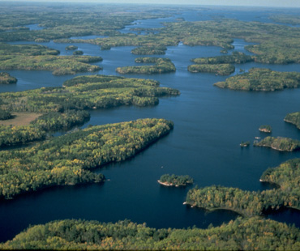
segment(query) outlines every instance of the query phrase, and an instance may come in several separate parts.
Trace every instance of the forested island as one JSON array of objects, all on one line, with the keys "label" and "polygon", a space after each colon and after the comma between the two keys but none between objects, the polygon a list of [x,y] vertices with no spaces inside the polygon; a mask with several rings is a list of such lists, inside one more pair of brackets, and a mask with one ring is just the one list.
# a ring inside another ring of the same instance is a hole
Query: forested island
[{"label": "forested island", "polygon": [[131,54],[140,55],[164,55],[167,48],[166,46],[160,45],[154,46],[156,45],[150,46],[148,46],[144,45],[146,46],[141,46],[136,48],[131,51],[133,53]]},{"label": "forested island", "polygon": [[276,137],[271,137],[269,136],[256,143],[254,143],[254,146],[259,146],[272,148],[272,149],[280,151],[294,151],[299,149],[300,147],[300,142],[299,140],[295,140],[290,138],[280,137],[274,138]]},{"label": "forested island", "polygon": [[170,59],[166,58],[146,57],[142,57],[144,58],[136,58],[135,61],[137,63],[152,63],[155,65],[139,66],[134,66],[118,67],[115,71],[121,74],[149,74],[166,73],[175,72],[176,70],[175,66],[171,61]]},{"label": "forested island", "polygon": [[70,129],[73,125],[79,125],[88,120],[90,116],[87,110],[133,105],[138,106],[153,106],[159,103],[159,97],[166,96],[175,96],[180,94],[179,90],[165,87],[159,87],[160,83],[157,81],[151,80],[100,75],[90,75],[86,76],[81,76],[65,81],[63,87],[49,88],[45,88],[13,93],[0,93],[1,102],[0,107],[3,111],[8,113],[17,112],[26,113],[30,112],[37,113],[43,116],[33,120],[30,125],[13,126],[0,124],[0,146],[16,144],[23,144],[31,141],[45,139],[48,131],[53,131]]},{"label": "forested island", "polygon": [[188,67],[188,71],[191,72],[195,73],[199,72],[208,73],[214,73],[218,75],[228,75],[232,74],[235,70],[235,68],[233,65],[229,64],[196,64],[192,65],[189,65]]},{"label": "forested island", "polygon": [[0,72],[0,84],[15,84],[17,83],[17,79],[14,77],[13,77],[8,73],[4,72]]},{"label": "forested island", "polygon": [[171,174],[163,174],[158,181],[159,184],[166,186],[177,186],[175,187],[182,186],[186,186],[187,184],[191,184],[193,183],[193,179],[189,176],[187,175],[183,175],[179,176],[174,174],[170,175]]},{"label": "forested island", "polygon": [[11,198],[22,193],[39,190],[46,187],[57,185],[71,185],[80,183],[95,182],[101,182],[105,179],[103,175],[94,173],[89,170],[111,162],[122,161],[133,156],[170,132],[173,128],[173,122],[162,119],[141,119],[141,120],[101,126],[96,126],[81,130],[58,137],[52,138],[47,141],[37,144],[31,147],[23,148],[19,150],[3,151],[0,152],[0,197]]},{"label": "forested island", "polygon": [[98,56],[58,56],[59,51],[49,48],[45,46],[32,44],[33,45],[12,45],[0,43],[0,69],[5,70],[46,70],[51,71],[55,75],[70,75],[80,72],[93,72],[101,70],[101,67],[94,65],[89,64],[97,62],[104,60]]},{"label": "forested island", "polygon": [[298,228],[282,223],[271,220],[266,220],[259,217],[255,217],[247,219],[238,218],[235,220],[217,227],[213,227],[206,229],[195,228],[189,229],[158,229],[147,227],[146,224],[139,224],[126,220],[113,223],[101,223],[97,221],[75,220],[66,220],[54,221],[41,225],[31,226],[25,231],[19,234],[12,240],[0,245],[0,249],[45,249],[46,246],[49,249],[91,250],[101,250],[105,249],[116,250],[196,250],[200,249],[215,250],[299,250],[300,242],[300,231]]},{"label": "forested island", "polygon": [[299,130],[300,128],[300,112],[297,112],[293,113],[287,114],[285,118],[284,117],[284,121],[295,125]]},{"label": "forested island", "polygon": [[272,127],[269,125],[262,125],[259,127],[259,131],[267,133],[271,133],[272,131]]},{"label": "forested island", "polygon": [[259,68],[252,68],[248,72],[241,74],[236,75],[228,78],[223,82],[218,82],[213,85],[222,88],[226,88],[234,90],[253,91],[269,91],[282,90],[286,88],[296,88],[300,86],[300,73],[294,72],[281,72],[273,71],[269,69]]}]

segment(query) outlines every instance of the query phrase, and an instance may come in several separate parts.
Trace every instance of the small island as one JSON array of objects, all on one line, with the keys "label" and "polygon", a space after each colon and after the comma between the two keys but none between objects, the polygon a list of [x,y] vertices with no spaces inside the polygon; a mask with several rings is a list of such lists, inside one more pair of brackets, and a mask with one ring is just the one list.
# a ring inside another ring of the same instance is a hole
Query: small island
[{"label": "small island", "polygon": [[73,45],[69,45],[71,46],[68,46],[64,49],[67,50],[74,50],[78,49],[78,47]]},{"label": "small island", "polygon": [[255,146],[269,147],[275,150],[282,151],[294,151],[300,148],[300,141],[289,138],[277,137],[277,138],[269,136],[260,141],[256,143],[254,143],[254,147]]},{"label": "small island", "polygon": [[15,84],[17,83],[17,79],[13,77],[8,73],[4,72],[0,72],[0,84]]},{"label": "small island", "polygon": [[250,143],[249,141],[244,142],[243,140],[240,144],[241,147],[247,147],[251,144]]},{"label": "small island", "polygon": [[271,133],[272,131],[272,127],[269,125],[263,125],[259,127],[259,131],[267,133]]},{"label": "small island", "polygon": [[75,51],[74,50],[73,55],[83,55],[84,54],[83,51],[79,50]]},{"label": "small island", "polygon": [[182,186],[186,186],[187,184],[191,184],[193,183],[193,179],[189,176],[187,175],[183,175],[179,176],[174,174],[170,175],[171,174],[163,174],[158,181],[159,184],[166,186],[175,186],[177,187]]}]

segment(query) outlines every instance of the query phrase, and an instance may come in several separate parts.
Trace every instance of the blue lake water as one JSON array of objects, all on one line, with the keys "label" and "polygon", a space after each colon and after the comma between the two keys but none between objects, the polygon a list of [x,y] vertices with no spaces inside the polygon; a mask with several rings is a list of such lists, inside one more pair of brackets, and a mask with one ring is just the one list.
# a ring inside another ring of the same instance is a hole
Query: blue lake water
[{"label": "blue lake water", "polygon": [[[225,80],[226,76],[217,76],[213,74],[188,73],[187,68],[192,58],[222,55],[219,47],[205,47],[199,46],[192,47],[181,45],[168,47],[165,57],[170,58],[178,70],[174,73],[151,75],[130,75],[126,77],[148,78],[160,81],[160,85],[180,89],[181,96],[161,98],[158,106],[142,108],[134,107],[120,107],[112,109],[91,111],[91,119],[82,127],[133,120],[141,118],[163,118],[172,120],[175,124],[175,128],[170,134],[130,160],[120,163],[111,164],[97,170],[105,175],[110,181],[100,184],[53,188],[20,196],[16,200],[0,201],[0,242],[11,238],[30,224],[45,223],[52,220],[70,218],[77,218],[107,222],[115,222],[126,218],[139,223],[146,222],[148,226],[159,228],[184,228],[195,225],[204,229],[210,224],[219,225],[236,217],[236,213],[225,211],[217,211],[209,213],[203,210],[192,208],[182,205],[189,187],[183,188],[162,187],[157,182],[160,176],[166,173],[191,176],[199,187],[215,185],[231,186],[253,191],[269,189],[271,185],[259,183],[260,175],[269,167],[274,167],[291,158],[300,158],[300,152],[285,153],[259,147],[240,148],[240,141],[254,141],[255,137],[264,137],[268,135],[258,131],[259,125],[268,124],[273,128],[272,136],[282,136],[300,140],[300,132],[295,126],[285,123],[283,120],[287,113],[300,111],[300,89],[292,89],[274,92],[244,92],[220,89],[212,85],[217,82]],[[104,68],[96,74],[118,75],[114,70],[120,66],[135,65],[134,60],[138,56],[131,54],[132,47],[118,47],[103,51],[96,45],[74,43],[87,55],[101,56],[104,60],[96,64]],[[18,78],[17,85],[0,86],[0,92],[27,90],[47,86],[61,86],[64,81],[75,76],[53,76],[51,72],[39,71],[9,71],[10,74]],[[200,20],[220,12],[223,16],[232,15],[236,18],[268,19],[269,12],[248,12],[245,16],[227,9],[223,11],[197,12],[192,15],[190,10],[181,14],[185,19]],[[264,67],[279,71],[300,71],[299,65],[266,65],[254,63],[236,65],[237,70],[242,69],[246,71],[253,67]],[[300,213],[293,210],[270,215],[268,217],[300,226]],[[60,44],[52,42],[42,44],[61,51],[61,55],[69,55],[65,48],[68,44]],[[247,43],[240,39],[235,39],[236,50],[245,52],[244,47]],[[147,27],[156,27],[162,20],[146,20]]]}]

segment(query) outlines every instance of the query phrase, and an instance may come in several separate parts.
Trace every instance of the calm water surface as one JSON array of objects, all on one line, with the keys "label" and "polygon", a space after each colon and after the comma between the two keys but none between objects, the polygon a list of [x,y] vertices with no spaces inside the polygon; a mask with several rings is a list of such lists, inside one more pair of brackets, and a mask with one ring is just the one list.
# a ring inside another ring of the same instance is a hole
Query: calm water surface
[{"label": "calm water surface", "polygon": [[[120,163],[108,165],[96,171],[104,174],[110,180],[102,184],[96,184],[73,187],[64,187],[47,189],[36,193],[23,195],[14,200],[0,201],[0,242],[11,238],[30,224],[38,224],[58,219],[77,218],[107,222],[115,222],[126,218],[139,223],[146,222],[148,226],[159,228],[183,228],[195,225],[204,229],[210,224],[219,225],[236,217],[236,213],[225,211],[208,212],[182,205],[189,187],[183,188],[162,187],[156,181],[164,173],[183,175],[187,174],[194,178],[196,184],[201,187],[215,184],[255,191],[269,189],[270,185],[260,183],[259,179],[263,171],[270,167],[274,167],[289,159],[300,157],[300,152],[284,153],[259,147],[239,148],[240,141],[252,141],[257,137],[267,136],[257,130],[261,124],[270,124],[273,128],[272,136],[289,137],[300,140],[300,131],[294,126],[283,121],[286,114],[300,110],[300,89],[293,89],[275,92],[260,93],[225,90],[212,86],[215,82],[222,81],[227,77],[210,74],[192,74],[187,71],[187,66],[191,64],[190,59],[197,57],[204,57],[221,55],[219,47],[189,47],[181,44],[168,48],[165,57],[170,58],[177,68],[176,73],[156,75],[130,75],[130,77],[149,78],[159,80],[161,85],[179,89],[182,95],[176,97],[161,98],[158,106],[142,108],[134,107],[122,107],[104,110],[91,111],[91,120],[82,127],[133,120],[141,118],[164,118],[172,120],[175,124],[175,128],[170,134],[130,160]],[[87,55],[95,55],[103,57],[103,61],[96,64],[104,68],[97,74],[116,75],[115,69],[120,66],[134,65],[135,55],[131,54],[132,47],[117,47],[105,52],[95,45],[74,43]],[[19,80],[16,85],[0,86],[0,92],[27,90],[47,86],[61,86],[63,82],[74,76],[53,76],[51,72],[8,71]],[[247,71],[253,67],[265,67],[280,71],[299,71],[299,65],[267,65],[250,63],[238,66],[235,74],[241,69]],[[300,213],[288,210],[267,216],[268,217],[300,226]],[[269,13],[249,13],[245,15],[227,10],[222,15],[232,15],[236,18],[268,19]],[[221,10],[212,13],[184,12],[181,16],[187,19],[199,20],[211,17]],[[42,44],[61,51],[61,55],[69,55],[65,50],[66,44],[59,44],[51,42]],[[243,47],[247,44],[242,39],[235,39],[235,50],[246,52]],[[146,27],[157,27],[162,20],[145,20]]]}]

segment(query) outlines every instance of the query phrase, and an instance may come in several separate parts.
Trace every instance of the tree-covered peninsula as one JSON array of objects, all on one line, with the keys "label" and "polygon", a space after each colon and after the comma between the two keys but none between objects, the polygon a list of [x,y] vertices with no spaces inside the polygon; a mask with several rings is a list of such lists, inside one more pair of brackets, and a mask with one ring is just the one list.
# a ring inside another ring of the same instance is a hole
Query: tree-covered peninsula
[{"label": "tree-covered peninsula", "polygon": [[284,117],[284,121],[290,123],[294,125],[299,129],[300,129],[300,112],[297,112],[293,113],[287,114],[285,118]]},{"label": "tree-covered peninsula", "polygon": [[224,223],[220,226],[207,229],[194,228],[190,229],[158,229],[147,227],[146,224],[138,224],[127,220],[114,223],[101,223],[97,221],[75,220],[76,219],[55,221],[40,225],[31,226],[23,232],[15,236],[13,240],[0,244],[0,249],[45,249],[58,250],[62,249],[79,250],[188,250],[284,250],[299,250],[300,244],[300,232],[298,228],[271,220],[267,220],[256,217],[248,219],[238,218],[228,223]]},{"label": "tree-covered peninsula", "polygon": [[225,209],[234,211],[246,217],[251,217],[261,215],[270,210],[279,209],[286,207],[292,207],[300,210],[300,190],[298,185],[300,174],[300,159],[293,159],[287,161],[276,167],[267,169],[262,175],[260,179],[261,182],[270,182],[278,185],[279,189],[266,190],[259,192],[247,191],[237,188],[218,186],[212,186],[201,188],[196,187],[188,191],[186,199],[186,203],[192,206],[196,206],[210,210]]},{"label": "tree-covered peninsula", "polygon": [[4,93],[0,94],[1,102],[0,108],[4,111],[11,113],[16,112],[32,112],[44,115],[32,121],[30,125],[13,126],[7,125],[0,125],[0,146],[20,144],[36,140],[45,139],[47,132],[70,128],[75,125],[81,124],[89,119],[89,114],[86,110],[108,108],[127,105],[144,106],[158,105],[159,97],[166,96],[175,96],[180,94],[179,90],[163,87],[159,87],[160,83],[158,81],[142,79],[118,77],[119,76],[91,75],[87,76],[79,76],[64,82],[64,87],[45,88],[13,93]]},{"label": "tree-covered peninsula", "polygon": [[43,70],[52,71],[54,75],[65,75],[74,74],[80,72],[93,72],[101,70],[99,66],[89,64],[92,63],[102,61],[102,58],[97,56],[58,56],[59,51],[51,49],[47,47],[39,45],[11,45],[0,43],[0,69],[7,70]]},{"label": "tree-covered peninsula", "polygon": [[4,72],[0,72],[0,85],[3,84],[15,84],[17,83],[17,79],[14,77],[13,77],[8,73]]},{"label": "tree-covered peninsula", "polygon": [[166,58],[146,57],[142,57],[144,58],[136,58],[135,61],[137,63],[150,63],[155,65],[138,66],[134,66],[118,67],[115,71],[121,74],[149,74],[166,73],[175,72],[176,70],[175,66],[171,61],[170,59]]},{"label": "tree-covered peninsula", "polygon": [[226,88],[234,90],[253,91],[269,91],[282,90],[286,88],[296,88],[300,86],[300,73],[296,72],[281,72],[273,71],[269,69],[259,68],[251,68],[247,73],[236,75],[228,78],[224,81],[215,83],[214,85],[221,88]]},{"label": "tree-covered peninsula", "polygon": [[173,174],[172,175],[168,174],[163,174],[158,181],[159,184],[166,186],[176,186],[176,187],[181,186],[185,186],[188,184],[192,184],[193,182],[193,180],[190,176],[186,175],[180,175],[180,176]]},{"label": "tree-covered peninsula", "polygon": [[300,148],[300,141],[289,138],[280,137],[274,138],[276,137],[269,137],[271,136],[267,137],[258,142],[254,143],[254,146],[268,147],[279,151],[294,151]]},{"label": "tree-covered peninsula", "polygon": [[66,185],[89,182],[101,182],[104,178],[102,174],[96,174],[89,171],[89,170],[114,161],[122,161],[135,155],[160,138],[168,134],[173,128],[173,122],[162,119],[141,119],[141,120],[101,126],[96,126],[81,130],[48,140],[30,147],[23,148],[18,150],[4,151],[0,151],[0,197],[11,198],[17,195],[25,192],[34,191],[47,187],[57,185]]}]

